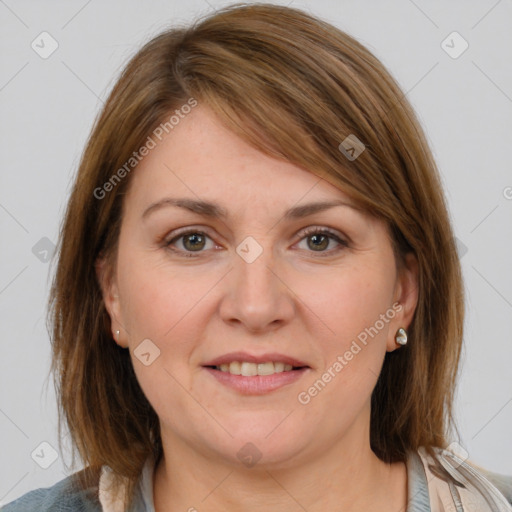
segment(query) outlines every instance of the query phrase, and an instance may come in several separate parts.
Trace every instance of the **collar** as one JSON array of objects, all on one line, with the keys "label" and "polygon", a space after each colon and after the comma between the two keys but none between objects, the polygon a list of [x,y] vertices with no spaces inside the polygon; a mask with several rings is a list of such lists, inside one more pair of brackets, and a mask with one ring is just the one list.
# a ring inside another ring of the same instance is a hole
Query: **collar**
[{"label": "collar", "polygon": [[[481,474],[463,460],[444,449],[435,449],[439,460],[433,460],[422,447],[416,451],[410,451],[406,460],[408,497],[406,512],[502,512],[510,512],[512,509],[497,489]],[[103,512],[155,512],[153,492],[153,477],[155,466],[155,459],[150,455],[145,463],[139,480],[135,502],[129,511],[125,507],[122,489],[115,495],[112,486],[113,471],[107,466],[103,466],[99,483],[99,498]],[[460,483],[455,485],[442,476],[447,472]]]}]

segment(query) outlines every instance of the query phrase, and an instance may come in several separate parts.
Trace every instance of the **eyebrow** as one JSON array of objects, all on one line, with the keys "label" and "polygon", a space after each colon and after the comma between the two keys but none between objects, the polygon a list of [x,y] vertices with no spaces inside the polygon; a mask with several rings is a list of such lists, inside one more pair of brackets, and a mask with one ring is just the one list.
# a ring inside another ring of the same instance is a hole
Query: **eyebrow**
[{"label": "eyebrow", "polygon": [[[226,219],[229,217],[228,211],[220,205],[216,203],[188,198],[164,198],[150,205],[142,214],[143,219],[147,218],[151,213],[166,207],[170,206],[183,208],[192,212],[209,218]],[[291,220],[303,218],[316,213],[335,207],[344,206],[360,211],[360,208],[343,200],[334,200],[330,201],[316,202],[293,207],[286,211],[284,215],[284,220]]]}]

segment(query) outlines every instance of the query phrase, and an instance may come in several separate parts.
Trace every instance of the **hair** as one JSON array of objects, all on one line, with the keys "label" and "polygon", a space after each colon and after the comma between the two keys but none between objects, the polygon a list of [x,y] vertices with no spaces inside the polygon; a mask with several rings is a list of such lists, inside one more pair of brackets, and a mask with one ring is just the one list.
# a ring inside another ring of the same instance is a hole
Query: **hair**
[{"label": "hair", "polygon": [[[64,417],[72,440],[73,464],[77,450],[85,466],[83,480],[89,484],[98,477],[101,466],[107,464],[118,478],[127,480],[126,497],[132,501],[137,480],[148,456],[161,457],[162,449],[158,417],[138,384],[128,352],[111,340],[111,324],[94,266],[103,257],[114,270],[123,211],[123,200],[131,180],[126,165],[159,125],[181,106],[194,101],[211,109],[226,127],[265,154],[298,165],[346,192],[362,209],[386,222],[399,269],[407,253],[414,254],[418,262],[418,301],[409,330],[409,343],[399,350],[387,353],[371,399],[370,444],[375,454],[385,462],[405,461],[409,450],[446,446],[449,429],[455,426],[452,407],[461,351],[464,314],[462,277],[449,215],[438,171],[424,133],[404,93],[380,61],[358,41],[328,23],[297,9],[264,4],[235,4],[184,27],[170,28],[147,42],[128,62],[97,118],[85,148],[63,220],[58,243],[58,262],[49,300],[52,325],[52,362],[59,407],[59,440]],[[338,147],[351,134],[363,142],[365,149],[356,159],[349,160]],[[111,180],[115,173],[124,179]]]}]

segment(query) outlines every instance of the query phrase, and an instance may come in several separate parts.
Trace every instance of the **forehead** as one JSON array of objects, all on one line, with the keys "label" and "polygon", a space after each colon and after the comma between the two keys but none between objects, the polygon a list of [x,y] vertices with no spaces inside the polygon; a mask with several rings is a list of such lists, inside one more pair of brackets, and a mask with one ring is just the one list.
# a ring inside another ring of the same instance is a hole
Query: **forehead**
[{"label": "forehead", "polygon": [[273,158],[257,150],[227,129],[206,106],[200,105],[180,121],[142,160],[135,169],[127,199],[139,203],[153,202],[165,196],[180,197],[186,196],[192,199],[210,199],[220,204],[242,209],[252,204],[261,208],[273,208],[292,203],[333,200],[354,204],[347,194],[318,176],[289,162]]}]

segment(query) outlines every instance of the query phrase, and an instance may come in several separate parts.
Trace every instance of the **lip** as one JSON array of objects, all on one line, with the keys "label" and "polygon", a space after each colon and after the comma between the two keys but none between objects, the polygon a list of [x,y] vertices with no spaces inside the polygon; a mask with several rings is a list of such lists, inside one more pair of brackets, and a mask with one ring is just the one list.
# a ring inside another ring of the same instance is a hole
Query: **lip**
[{"label": "lip", "polygon": [[208,367],[204,367],[205,370],[222,384],[244,395],[262,395],[278,389],[295,382],[312,369],[308,367],[304,367],[300,369],[282,372],[264,376],[249,376],[235,375]]},{"label": "lip", "polygon": [[285,364],[288,364],[294,367],[310,367],[305,363],[292,357],[278,353],[267,353],[256,355],[250,354],[246,352],[232,352],[216,358],[203,364],[204,367],[211,366],[219,366],[222,364],[228,364],[234,361],[243,362],[249,362],[258,364],[268,362],[281,362]]}]

